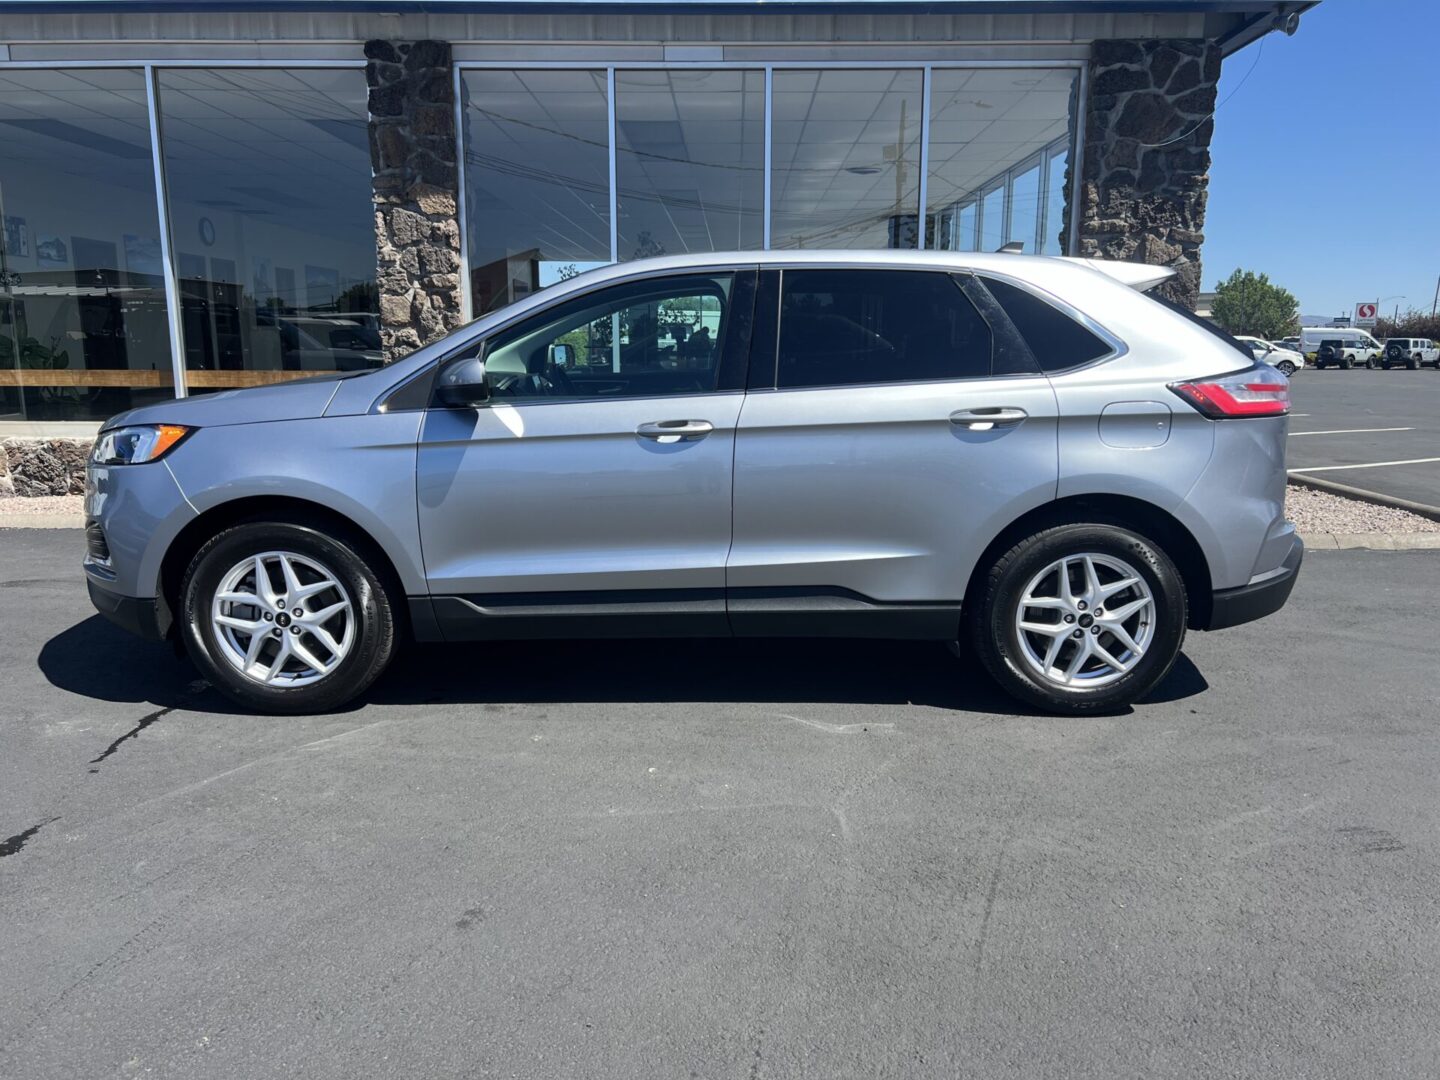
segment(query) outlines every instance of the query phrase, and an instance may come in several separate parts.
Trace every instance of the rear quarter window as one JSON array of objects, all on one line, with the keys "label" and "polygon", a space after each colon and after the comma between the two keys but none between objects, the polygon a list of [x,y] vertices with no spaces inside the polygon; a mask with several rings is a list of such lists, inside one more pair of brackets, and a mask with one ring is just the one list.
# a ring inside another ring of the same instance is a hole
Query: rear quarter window
[{"label": "rear quarter window", "polygon": [[1042,369],[1047,372],[1056,372],[1084,365],[1113,352],[1112,346],[1066,313],[1030,292],[1001,280],[986,277],[981,279],[1024,339]]}]

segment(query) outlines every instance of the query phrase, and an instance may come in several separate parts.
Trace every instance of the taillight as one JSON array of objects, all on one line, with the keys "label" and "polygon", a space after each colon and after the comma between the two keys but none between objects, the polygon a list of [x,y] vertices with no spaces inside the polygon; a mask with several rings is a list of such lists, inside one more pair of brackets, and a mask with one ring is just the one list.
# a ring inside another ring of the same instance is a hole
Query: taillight
[{"label": "taillight", "polygon": [[1168,384],[1170,389],[1207,417],[1215,419],[1280,416],[1290,411],[1289,379],[1266,364],[1251,368],[1210,379]]}]

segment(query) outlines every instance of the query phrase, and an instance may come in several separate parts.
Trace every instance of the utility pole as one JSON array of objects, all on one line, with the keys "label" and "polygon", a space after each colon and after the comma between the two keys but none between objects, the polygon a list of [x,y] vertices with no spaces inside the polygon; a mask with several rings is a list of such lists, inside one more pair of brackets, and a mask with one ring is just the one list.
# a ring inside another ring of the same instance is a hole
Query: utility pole
[{"label": "utility pole", "polygon": [[1435,298],[1432,302],[1432,318],[1437,314],[1437,307],[1440,307],[1440,277],[1437,277],[1437,284]]}]

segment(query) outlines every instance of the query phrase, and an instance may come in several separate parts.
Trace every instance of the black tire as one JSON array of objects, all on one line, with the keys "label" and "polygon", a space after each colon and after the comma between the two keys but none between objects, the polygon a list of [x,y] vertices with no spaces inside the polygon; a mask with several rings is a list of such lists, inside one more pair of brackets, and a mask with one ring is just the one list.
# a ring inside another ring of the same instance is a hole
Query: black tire
[{"label": "black tire", "polygon": [[1414,355],[1407,359],[1405,367],[1409,370],[1417,370],[1420,366],[1419,359]]},{"label": "black tire", "polygon": [[1347,357],[1342,357],[1338,364],[1342,370],[1350,370],[1353,366],[1353,362],[1351,358]]},{"label": "black tire", "polygon": [[[1063,714],[1090,714],[1121,708],[1144,696],[1166,677],[1181,652],[1187,620],[1187,598],[1183,580],[1171,559],[1154,542],[1126,528],[1111,524],[1091,523],[1051,527],[1020,541],[1000,556],[977,583],[975,601],[967,606],[967,629],[972,646],[992,676],[1010,694],[1046,711]],[[1026,664],[1014,613],[1029,580],[1059,558],[1087,552],[1112,556],[1134,568],[1147,584],[1155,603],[1156,624],[1153,639],[1138,663],[1118,680],[1097,688],[1061,688],[1044,680]]]},{"label": "black tire", "polygon": [[[362,554],[366,546],[353,537],[307,525],[278,521],[256,521],[239,524],[218,534],[197,552],[187,569],[181,593],[181,636],[193,662],[210,683],[240,705],[259,712],[274,714],[322,713],[339,707],[364,691],[385,668],[395,651],[397,632],[394,600]],[[223,657],[209,616],[213,598],[226,573],[248,556],[276,550],[294,553],[323,565],[348,592],[356,620],[355,638],[348,652],[334,669],[311,684],[292,687],[264,685],[245,676]]]},{"label": "black tire", "polygon": [[1367,370],[1375,370],[1378,366],[1377,360],[1373,357],[1371,357],[1366,360],[1365,366]]},{"label": "black tire", "polygon": [[1293,363],[1289,361],[1283,361],[1277,365],[1277,369],[1288,378],[1295,374],[1296,369]]}]

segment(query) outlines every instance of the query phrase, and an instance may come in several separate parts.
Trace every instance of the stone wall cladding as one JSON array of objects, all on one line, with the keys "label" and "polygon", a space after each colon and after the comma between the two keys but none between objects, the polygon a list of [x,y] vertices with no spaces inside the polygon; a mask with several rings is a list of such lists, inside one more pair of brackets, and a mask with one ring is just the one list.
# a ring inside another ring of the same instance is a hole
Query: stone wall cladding
[{"label": "stone wall cladding", "polygon": [[1096,40],[1091,58],[1079,211],[1079,255],[1158,264],[1175,268],[1177,276],[1154,290],[1194,309],[1201,286],[1201,252],[1210,160],[1210,144],[1221,56],[1217,46],[1202,40]]},{"label": "stone wall cladding", "polygon": [[84,494],[84,471],[92,440],[84,439],[38,439],[17,437],[0,440],[0,496],[11,495],[29,497]]},{"label": "stone wall cladding", "polygon": [[396,359],[458,326],[462,321],[458,200],[459,176],[450,44],[444,42],[371,40],[365,45],[373,199],[376,215],[377,271],[382,341],[387,359]]}]

